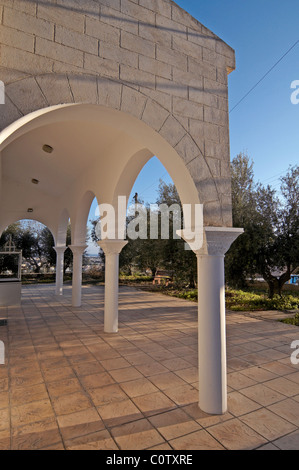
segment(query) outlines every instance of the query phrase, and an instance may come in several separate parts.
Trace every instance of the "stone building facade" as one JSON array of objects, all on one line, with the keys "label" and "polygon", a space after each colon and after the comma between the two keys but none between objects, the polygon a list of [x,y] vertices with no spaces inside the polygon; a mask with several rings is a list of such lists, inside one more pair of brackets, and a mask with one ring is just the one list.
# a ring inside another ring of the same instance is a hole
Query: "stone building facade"
[{"label": "stone building facade", "polygon": [[[81,304],[82,255],[85,249],[86,223],[92,199],[115,206],[118,196],[129,196],[135,180],[143,167],[154,155],[158,157],[174,181],[183,204],[203,204],[205,239],[204,249],[196,252],[198,258],[199,316],[200,406],[205,412],[225,413],[226,403],[224,273],[224,254],[241,231],[232,227],[228,100],[228,74],[235,69],[235,52],[218,37],[171,0],[0,0],[0,79],[5,85],[5,104],[0,104],[0,233],[12,222],[30,217],[47,225],[53,233],[57,255],[56,294],[63,294],[63,254],[65,249],[67,223],[70,217],[72,228],[72,248],[74,256],[73,279],[73,307]],[[124,239],[100,241],[106,255],[105,332],[117,332],[118,256],[125,243]]]}]

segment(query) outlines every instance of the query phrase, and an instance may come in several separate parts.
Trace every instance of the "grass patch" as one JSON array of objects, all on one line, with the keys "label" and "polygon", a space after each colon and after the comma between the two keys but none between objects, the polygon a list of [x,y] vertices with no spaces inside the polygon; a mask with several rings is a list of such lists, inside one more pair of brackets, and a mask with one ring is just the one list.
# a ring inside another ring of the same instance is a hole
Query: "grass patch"
[{"label": "grass patch", "polygon": [[137,274],[131,275],[120,274],[119,280],[121,284],[125,284],[130,285],[135,284],[152,283],[153,279],[153,277],[152,276],[142,275]]},{"label": "grass patch", "polygon": [[299,326],[299,313],[298,313],[292,318],[287,318],[280,321],[283,323],[288,324],[296,326]]},{"label": "grass patch", "polygon": [[229,310],[236,311],[256,311],[275,310],[282,311],[295,310],[299,309],[299,297],[295,295],[291,294],[285,294],[281,297],[276,294],[271,300],[266,293],[260,292],[254,292],[238,290],[232,290],[228,289],[226,293],[226,305]]},{"label": "grass patch", "polygon": [[[226,309],[233,311],[264,311],[271,310],[284,311],[299,310],[299,296],[297,292],[288,293],[286,291],[282,297],[275,295],[273,299],[269,299],[266,291],[259,290],[255,291],[248,290],[235,290],[227,288],[226,291]],[[161,293],[192,301],[197,302],[198,298],[198,294],[197,289],[180,289],[162,287],[158,288]]]}]

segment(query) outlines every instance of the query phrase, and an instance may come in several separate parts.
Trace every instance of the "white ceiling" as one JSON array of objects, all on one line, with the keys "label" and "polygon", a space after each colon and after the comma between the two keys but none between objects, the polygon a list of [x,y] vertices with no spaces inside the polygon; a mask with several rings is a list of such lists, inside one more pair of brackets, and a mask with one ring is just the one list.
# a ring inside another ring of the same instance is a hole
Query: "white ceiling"
[{"label": "white ceiling", "polygon": [[[35,178],[40,181],[38,186],[39,190],[51,196],[59,196],[78,178],[83,175],[90,165],[97,159],[105,160],[105,155],[107,155],[110,147],[114,146],[124,138],[124,134],[116,129],[109,126],[100,125],[94,122],[56,122],[29,132],[9,144],[2,153],[2,176],[8,180],[27,185],[32,185],[31,179]],[[52,154],[45,153],[42,148],[45,143],[55,148]]]}]

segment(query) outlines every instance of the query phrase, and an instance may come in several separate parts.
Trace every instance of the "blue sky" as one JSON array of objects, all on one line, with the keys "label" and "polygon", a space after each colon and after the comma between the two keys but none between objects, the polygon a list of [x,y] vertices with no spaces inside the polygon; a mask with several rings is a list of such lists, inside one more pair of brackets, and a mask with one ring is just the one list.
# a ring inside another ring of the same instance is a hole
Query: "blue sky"
[{"label": "blue sky", "polygon": [[[230,110],[254,86],[289,49],[299,38],[298,20],[299,16],[299,0],[207,0],[178,0],[178,4],[236,50],[236,70],[229,75],[229,96]],[[238,107],[230,113],[231,159],[241,151],[246,151],[253,160],[256,179],[266,183],[272,183],[276,188],[279,183],[277,175],[285,172],[289,165],[299,164],[299,144],[298,140],[299,108],[291,103],[291,83],[295,80],[299,80],[299,43]]]},{"label": "blue sky", "polygon": [[[244,96],[271,68],[290,48],[299,38],[299,0],[177,0],[177,4],[186,10],[199,21],[236,50],[236,70],[229,75],[229,108],[232,109]],[[290,165],[299,164],[299,105],[291,104],[291,83],[295,80],[299,80],[299,43],[294,48],[244,101],[230,113],[230,128],[231,160],[240,152],[247,152],[254,162],[255,178],[265,184],[269,184],[278,189],[279,179],[287,170]],[[155,157],[144,167],[135,184],[132,194],[136,192],[147,202],[155,202],[160,177],[167,183],[171,181],[165,169]]]},{"label": "blue sky", "polygon": [[[229,75],[229,96],[230,110],[256,84],[299,38],[298,20],[299,16],[299,0],[293,0],[213,0],[179,0],[175,2],[236,50],[236,70]],[[279,185],[278,176],[284,173],[290,165],[299,164],[299,142],[298,138],[299,108],[291,103],[291,83],[295,80],[299,80],[299,43],[262,82],[230,115],[231,159],[242,151],[247,152],[254,162],[254,167],[256,179],[267,184]],[[169,181],[169,177],[165,177],[165,168],[155,159],[144,168],[135,184],[134,191],[140,193],[144,199],[156,198],[156,191],[160,176]]]}]

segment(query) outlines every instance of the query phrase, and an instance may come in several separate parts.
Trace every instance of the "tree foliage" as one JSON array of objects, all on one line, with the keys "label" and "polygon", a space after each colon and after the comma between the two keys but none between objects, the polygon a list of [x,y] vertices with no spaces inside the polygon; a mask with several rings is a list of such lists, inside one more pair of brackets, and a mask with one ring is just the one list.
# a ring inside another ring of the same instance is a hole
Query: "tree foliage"
[{"label": "tree foliage", "polygon": [[[0,246],[3,246],[9,239],[11,237],[18,250],[22,250],[22,256],[25,261],[29,263],[33,272],[40,273],[43,268],[48,269],[56,265],[56,253],[54,249],[54,239],[50,230],[41,224],[33,221],[27,222],[18,222],[9,226],[2,234],[0,240]],[[64,270],[71,266],[72,262],[72,252],[68,247],[65,253],[64,266]],[[71,245],[71,228],[69,224],[67,231],[66,245]]]},{"label": "tree foliage", "polygon": [[[128,237],[127,238],[128,243],[120,254],[120,269],[127,274],[131,274],[133,270],[143,271],[150,270],[153,277],[159,269],[166,270],[173,275],[176,282],[193,287],[195,286],[197,269],[196,257],[192,251],[185,250],[185,242],[181,239],[174,238],[173,234],[174,229],[177,225],[177,214],[173,212],[169,211],[169,235],[168,239],[163,238],[161,231],[161,213],[157,211],[157,206],[166,205],[169,209],[173,205],[178,205],[180,208],[180,223],[179,228],[182,228],[183,220],[181,202],[178,193],[174,184],[167,184],[161,180],[158,191],[158,196],[156,204],[146,206],[147,216],[147,239],[138,238],[134,240]],[[150,226],[151,216],[157,216],[158,224],[158,236],[155,240],[150,237]],[[93,226],[91,233],[91,237],[93,241],[98,241],[95,228],[99,220],[95,220],[91,222]],[[135,213],[127,215],[127,228],[135,216]],[[142,201],[135,196],[133,206],[137,203],[142,204]],[[99,255],[104,257],[103,253]]]},{"label": "tree foliage", "polygon": [[273,188],[254,182],[253,164],[247,155],[240,153],[232,162],[232,185],[233,223],[235,227],[243,227],[246,232],[235,241],[226,258],[226,274],[228,282],[231,286],[240,288],[246,286],[248,278],[252,278],[257,274],[261,275],[268,284],[269,288],[269,294],[271,298],[276,294],[281,295],[284,284],[291,278],[291,274],[299,267],[299,166],[290,167],[285,176],[281,178],[280,193],[278,194]]}]

